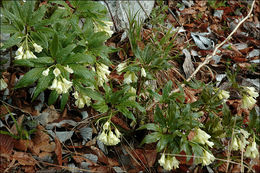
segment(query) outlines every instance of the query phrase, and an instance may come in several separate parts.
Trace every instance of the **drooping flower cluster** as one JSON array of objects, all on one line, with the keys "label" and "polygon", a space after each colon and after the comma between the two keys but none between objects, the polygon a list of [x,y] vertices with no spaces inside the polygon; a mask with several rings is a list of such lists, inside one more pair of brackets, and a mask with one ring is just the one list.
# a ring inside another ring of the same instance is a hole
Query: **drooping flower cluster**
[{"label": "drooping flower cluster", "polygon": [[29,50],[27,50],[25,51],[23,47],[24,46],[20,46],[16,52],[15,54],[16,54],[15,58],[16,60],[25,59],[36,59],[37,57],[33,54],[34,53]]},{"label": "drooping flower cluster", "polygon": [[243,151],[246,145],[250,143],[247,141],[247,137],[248,138],[250,134],[246,131],[242,129],[238,130],[235,130],[235,132],[232,140],[231,147],[232,150],[236,151],[238,150]]},{"label": "drooping flower cluster", "polygon": [[138,79],[134,72],[127,71],[124,75],[124,83],[129,84],[135,82],[137,82],[137,78]]},{"label": "drooping flower cluster", "polygon": [[201,157],[195,157],[195,164],[200,164],[201,162],[202,166],[205,166],[211,164],[215,159],[214,155],[213,155],[207,151],[205,150],[203,150],[203,156]]},{"label": "drooping flower cluster", "polygon": [[245,154],[245,156],[253,159],[256,158],[260,157],[259,156],[259,152],[256,146],[256,142],[254,140],[249,146],[248,144]]},{"label": "drooping flower cluster", "polygon": [[242,103],[242,108],[247,109],[252,109],[256,102],[256,98],[260,95],[256,92],[255,93],[255,88],[253,87],[243,87],[246,92],[246,94],[243,94]]},{"label": "drooping flower cluster", "polygon": [[113,33],[113,31],[111,29],[112,25],[113,27],[113,22],[107,21],[101,21],[106,25],[102,25],[98,23],[94,23],[94,27],[95,25],[94,30],[96,32],[103,32],[101,31],[108,33],[109,36],[111,37]]},{"label": "drooping flower cluster", "polygon": [[[67,80],[68,79],[66,79],[61,75],[61,71],[56,67],[53,71],[54,76],[55,74],[55,78],[52,83],[52,84],[49,88],[49,89],[54,90],[59,94],[67,93],[70,88],[71,88],[72,84],[72,82]],[[64,69],[66,69],[69,73],[73,73],[73,70],[67,66],[68,67],[64,67]],[[46,76],[47,76],[49,72],[49,68],[47,69],[41,73]]]},{"label": "drooping flower cluster", "polygon": [[226,101],[230,96],[229,92],[224,90],[220,90],[218,94],[219,99]]},{"label": "drooping flower cluster", "polygon": [[7,84],[2,77],[0,80],[0,91],[6,89],[8,85]]},{"label": "drooping flower cluster", "polygon": [[179,161],[173,156],[168,155],[166,156],[164,152],[161,157],[158,161],[160,165],[161,166],[166,170],[170,171],[171,170],[173,169],[174,166],[174,169],[179,168]]},{"label": "drooping flower cluster", "polygon": [[141,75],[142,77],[146,77],[146,72],[144,68],[141,68]]},{"label": "drooping flower cluster", "polygon": [[[128,93],[136,95],[136,89],[134,87],[130,87],[129,91],[128,92]],[[136,96],[133,96],[129,97],[129,100],[135,100],[136,98]]]},{"label": "drooping flower cluster", "polygon": [[85,95],[79,94],[76,90],[73,94],[76,100],[75,103],[76,106],[81,109],[82,108],[86,105],[89,106],[91,102],[91,98]]},{"label": "drooping flower cluster", "polygon": [[116,145],[120,142],[120,141],[119,137],[120,139],[121,134],[117,128],[114,128],[115,134],[114,133],[111,128],[111,125],[109,121],[108,121],[103,125],[103,129],[102,132],[98,137],[97,139],[104,143],[104,144],[109,146]]},{"label": "drooping flower cluster", "polygon": [[100,63],[97,63],[96,66],[96,71],[98,78],[98,86],[104,86],[102,85],[110,80],[106,77],[110,74],[109,67],[104,64]]},{"label": "drooping flower cluster", "polygon": [[195,132],[196,134],[192,140],[195,142],[205,145],[203,144],[207,144],[210,148],[211,147],[215,144],[214,143],[209,141],[208,139],[212,137],[204,131],[199,128],[196,128]]},{"label": "drooping flower cluster", "polygon": [[125,62],[118,64],[118,65],[116,69],[118,74],[121,75],[122,71],[126,68],[127,62]]},{"label": "drooping flower cluster", "polygon": [[33,45],[34,49],[35,47],[35,52],[40,53],[41,52],[43,48],[39,45],[35,43]]}]

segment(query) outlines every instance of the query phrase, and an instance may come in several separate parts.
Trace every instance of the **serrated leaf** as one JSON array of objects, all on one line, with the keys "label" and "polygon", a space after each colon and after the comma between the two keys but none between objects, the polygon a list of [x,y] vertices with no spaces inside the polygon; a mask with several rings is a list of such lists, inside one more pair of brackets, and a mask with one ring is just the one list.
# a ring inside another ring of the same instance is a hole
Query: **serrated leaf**
[{"label": "serrated leaf", "polygon": [[12,25],[1,23],[0,30],[1,28],[1,33],[15,33],[19,31],[19,29],[18,29],[13,25]]},{"label": "serrated leaf", "polygon": [[47,8],[45,7],[47,6],[43,5],[41,6],[36,10],[38,11],[35,11],[32,15],[32,19],[29,21],[31,25],[34,24],[35,24],[41,20],[43,18]]},{"label": "serrated leaf", "polygon": [[73,55],[65,60],[64,63],[68,64],[72,63],[76,63],[83,64],[83,63],[94,64],[96,60],[95,56],[87,54],[82,53],[78,53],[74,55]]},{"label": "serrated leaf", "polygon": [[22,36],[24,36],[20,33],[15,33],[14,35],[10,37],[6,42],[5,40],[3,47],[2,45],[1,49],[5,49],[13,46],[19,44],[22,40],[23,39]]},{"label": "serrated leaf", "polygon": [[86,95],[93,99],[94,100],[103,101],[104,100],[102,95],[96,91],[90,88],[85,88],[81,87],[80,90],[80,92],[84,93],[84,95]]},{"label": "serrated leaf", "polygon": [[56,101],[59,95],[54,89],[49,96],[48,101],[48,105],[53,105]]},{"label": "serrated leaf", "polygon": [[19,60],[14,60],[14,64],[22,66],[33,67],[35,67],[34,63],[29,60],[23,59]]},{"label": "serrated leaf", "polygon": [[63,110],[68,100],[69,96],[69,92],[62,94],[61,101],[61,106],[60,107],[63,112]]},{"label": "serrated leaf", "polygon": [[120,106],[115,106],[118,111],[120,112],[126,117],[133,120],[134,121],[136,121],[136,119],[132,113],[133,112],[131,112],[124,106],[118,105]]},{"label": "serrated leaf", "polygon": [[106,101],[98,101],[97,103],[93,104],[93,108],[98,111],[102,113],[104,113],[108,111],[108,107],[106,103],[104,102]]},{"label": "serrated leaf", "polygon": [[15,89],[16,89],[20,88],[25,87],[32,84],[37,80],[38,80],[41,75],[41,74],[44,69],[45,68],[33,68],[33,69],[26,73],[21,80],[18,80],[20,81],[16,84]]},{"label": "serrated leaf", "polygon": [[142,142],[141,143],[142,146],[144,143],[150,144],[149,143],[157,142],[156,141],[160,140],[161,136],[162,135],[158,132],[153,132],[153,133],[146,135]]},{"label": "serrated leaf", "polygon": [[168,135],[161,135],[161,137],[158,143],[157,144],[156,148],[158,152],[162,151],[165,147],[166,148],[169,141],[169,139],[170,139],[172,138]]},{"label": "serrated leaf", "polygon": [[161,110],[157,104],[155,111],[154,117],[154,121],[160,123],[160,125],[162,125],[164,127],[166,125],[165,118],[163,115],[162,111]]},{"label": "serrated leaf", "polygon": [[38,81],[38,83],[34,92],[34,94],[32,100],[33,100],[43,91],[49,87],[51,82],[54,78],[54,76],[52,75],[44,76],[42,75]]},{"label": "serrated leaf", "polygon": [[31,59],[29,60],[35,64],[43,64],[50,65],[54,63],[55,61],[50,57],[39,57],[36,59]]},{"label": "serrated leaf", "polygon": [[146,124],[138,128],[137,130],[141,130],[144,129],[155,131],[159,131],[160,128],[158,124],[151,123],[147,123],[149,124]]},{"label": "serrated leaf", "polygon": [[73,70],[75,75],[76,75],[85,79],[92,80],[94,80],[94,73],[92,72],[84,66],[82,65],[75,64],[71,64],[70,66]]},{"label": "serrated leaf", "polygon": [[56,57],[58,50],[58,46],[59,42],[57,34],[55,33],[52,41],[50,47],[50,52],[53,58],[54,58],[58,61],[57,57]]},{"label": "serrated leaf", "polygon": [[162,96],[163,100],[167,100],[169,96],[172,89],[172,81],[168,81],[164,87],[162,91]]}]

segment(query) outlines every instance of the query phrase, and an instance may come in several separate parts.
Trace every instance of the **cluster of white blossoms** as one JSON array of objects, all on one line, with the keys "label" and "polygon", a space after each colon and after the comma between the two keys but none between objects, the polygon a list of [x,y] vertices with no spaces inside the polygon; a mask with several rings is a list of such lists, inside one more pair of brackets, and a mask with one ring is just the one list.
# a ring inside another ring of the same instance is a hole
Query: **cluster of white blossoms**
[{"label": "cluster of white blossoms", "polygon": [[142,66],[141,71],[141,75],[142,77],[146,77],[146,72],[144,68]]},{"label": "cluster of white blossoms", "polygon": [[137,82],[138,78],[135,74],[134,72],[127,71],[124,75],[124,83],[128,84]]},{"label": "cluster of white blossoms", "polygon": [[256,158],[260,157],[259,156],[259,153],[257,147],[256,148],[256,143],[254,140],[249,146],[248,144],[245,154],[245,156],[253,159]]},{"label": "cluster of white blossoms", "polygon": [[79,94],[76,90],[73,94],[76,100],[75,103],[76,106],[81,109],[82,108],[86,105],[89,106],[91,102],[91,98],[85,95]]},{"label": "cluster of white blossoms", "polygon": [[201,162],[202,166],[205,166],[211,164],[215,159],[215,158],[212,154],[205,150],[203,150],[203,156],[201,157],[196,157],[195,160],[195,164],[200,164]]},{"label": "cluster of white blossoms", "polygon": [[115,133],[115,135],[112,131],[110,121],[108,121],[103,125],[103,129],[102,132],[98,137],[97,139],[104,143],[104,144],[109,146],[116,145],[120,142],[120,141],[119,137],[120,139],[121,134],[117,128],[114,129]]},{"label": "cluster of white blossoms", "polygon": [[94,27],[95,25],[94,30],[96,32],[103,32],[101,31],[108,33],[109,36],[111,37],[113,33],[113,31],[111,29],[112,25],[113,27],[113,22],[107,21],[102,21],[105,25],[104,27],[103,25],[96,23],[94,23]]},{"label": "cluster of white blossoms", "polygon": [[2,77],[0,80],[0,91],[6,89],[8,85],[7,84]]},{"label": "cluster of white blossoms", "polygon": [[125,62],[118,64],[118,65],[116,69],[118,74],[121,75],[122,71],[126,68],[127,62]]},{"label": "cluster of white blossoms", "polygon": [[[234,133],[231,145],[231,149],[235,151],[239,150],[242,151],[243,151],[246,145],[250,143],[247,141],[247,137],[248,138],[250,134],[246,131],[242,129],[239,130],[235,130],[235,133]],[[239,135],[236,134],[241,134]]]},{"label": "cluster of white blossoms", "polygon": [[195,133],[196,134],[192,140],[192,141],[205,145],[203,144],[207,144],[210,148],[211,147],[215,144],[214,143],[209,141],[208,139],[212,137],[204,131],[199,128],[196,128]]},{"label": "cluster of white blossoms", "polygon": [[[22,59],[34,59],[38,58],[33,54],[33,52],[27,49],[28,50],[24,50],[24,47],[22,46],[20,46],[16,52],[15,55],[16,53],[15,59],[19,60]],[[35,47],[35,52],[39,53],[41,52],[43,48],[39,45],[35,43],[33,45],[34,49]]]},{"label": "cluster of white blossoms", "polygon": [[179,162],[174,156],[168,155],[166,156],[164,152],[161,157],[158,161],[158,162],[160,165],[161,166],[166,170],[169,171],[173,169],[174,166],[174,169],[179,168]]},{"label": "cluster of white blossoms", "polygon": [[[54,76],[55,74],[55,78],[52,83],[52,85],[48,88],[51,90],[57,90],[55,91],[59,94],[67,93],[70,88],[71,88],[72,84],[72,83],[73,82],[69,81],[62,76],[60,71],[59,68],[56,67],[53,71]],[[45,70],[41,73],[43,74],[41,75],[48,76],[49,72],[49,68]],[[63,68],[69,72],[69,73],[73,73],[73,70],[68,66]]]},{"label": "cluster of white blossoms", "polygon": [[[136,95],[136,89],[134,87],[130,87],[130,90],[129,88],[128,93]],[[133,96],[129,97],[129,100],[135,100],[136,98],[136,96]]]},{"label": "cluster of white blossoms", "polygon": [[219,99],[226,101],[230,96],[229,92],[224,90],[220,90],[218,94]]},{"label": "cluster of white blossoms", "polygon": [[260,95],[256,92],[255,93],[255,88],[253,87],[243,87],[246,92],[246,94],[243,94],[242,103],[242,108],[247,109],[252,109],[256,102],[256,98]]},{"label": "cluster of white blossoms", "polygon": [[96,66],[96,72],[98,76],[98,86],[104,86],[102,85],[110,80],[106,77],[110,74],[109,67],[104,64],[100,63],[97,63]]}]

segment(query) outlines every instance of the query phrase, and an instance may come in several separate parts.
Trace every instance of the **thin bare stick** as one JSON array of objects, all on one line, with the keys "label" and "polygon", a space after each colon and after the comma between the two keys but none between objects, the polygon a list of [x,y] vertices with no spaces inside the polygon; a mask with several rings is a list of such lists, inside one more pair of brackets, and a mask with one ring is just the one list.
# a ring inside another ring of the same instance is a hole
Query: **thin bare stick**
[{"label": "thin bare stick", "polygon": [[[203,66],[209,63],[213,56],[215,56],[215,55],[220,47],[222,47],[226,42],[230,40],[232,36],[238,29],[242,23],[243,23],[250,17],[253,10],[254,4],[255,4],[255,0],[252,3],[251,8],[247,16],[242,20],[241,20],[235,28],[229,35],[225,40],[216,46],[213,52],[210,56],[207,56],[205,60],[199,65],[191,75],[186,81],[189,82],[194,76],[195,78],[195,76]],[[172,92],[177,92],[180,90],[178,89],[177,89]],[[184,84],[180,85],[183,87],[186,85]]]}]

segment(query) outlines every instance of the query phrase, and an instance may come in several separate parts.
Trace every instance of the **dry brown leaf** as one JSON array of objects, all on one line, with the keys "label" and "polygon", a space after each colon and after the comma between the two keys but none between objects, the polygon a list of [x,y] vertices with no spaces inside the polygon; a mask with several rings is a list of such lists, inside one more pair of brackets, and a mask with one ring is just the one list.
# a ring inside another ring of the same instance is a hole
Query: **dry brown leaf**
[{"label": "dry brown leaf", "polygon": [[35,167],[33,166],[25,166],[21,167],[23,168],[25,173],[35,173],[36,171],[35,172]]},{"label": "dry brown leaf", "polygon": [[92,146],[90,147],[91,149],[94,153],[94,154],[98,156],[98,160],[103,163],[108,164],[108,159],[106,155],[105,157],[105,154],[99,149],[96,147]]},{"label": "dry brown leaf", "polygon": [[121,119],[116,116],[113,116],[111,119],[111,120],[113,123],[118,125],[126,130],[130,130],[130,129],[125,121]]},{"label": "dry brown leaf", "polygon": [[56,145],[55,149],[55,153],[57,157],[58,164],[62,166],[62,149],[61,144],[58,138],[56,136],[55,141]]},{"label": "dry brown leaf", "polygon": [[[17,128],[16,129],[16,124],[14,123],[10,130],[12,134],[17,135],[18,135]],[[22,125],[22,123],[24,118],[24,114],[20,116],[17,120],[17,124],[20,128]]]},{"label": "dry brown leaf", "polygon": [[16,140],[14,147],[14,148],[22,151],[26,151],[30,148],[32,148],[33,144],[34,143],[30,140],[25,140],[19,139],[21,140]]},{"label": "dry brown leaf", "polygon": [[92,161],[88,159],[83,156],[78,155],[76,156],[72,156],[72,157],[75,161],[77,163],[81,163],[85,161],[86,162],[91,164],[92,165],[98,165]]},{"label": "dry brown leaf", "polygon": [[54,121],[59,119],[60,116],[59,113],[58,113],[53,105],[50,106],[43,111],[44,112],[48,113],[49,114],[48,117],[48,121],[45,123],[50,123]]},{"label": "dry brown leaf", "polygon": [[14,145],[14,140],[11,136],[2,134],[0,134],[0,152],[1,154],[5,154],[10,155],[12,153]]},{"label": "dry brown leaf", "polygon": [[20,165],[35,166],[35,165],[37,162],[32,156],[26,153],[22,152],[15,152],[13,156],[12,155],[13,159],[17,160]]}]

